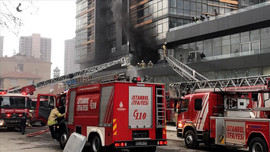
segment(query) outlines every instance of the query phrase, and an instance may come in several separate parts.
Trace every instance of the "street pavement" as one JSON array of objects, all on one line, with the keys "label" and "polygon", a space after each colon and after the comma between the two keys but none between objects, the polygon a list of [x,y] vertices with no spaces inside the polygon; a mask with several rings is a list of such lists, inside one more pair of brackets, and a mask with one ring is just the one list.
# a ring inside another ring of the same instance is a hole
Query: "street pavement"
[{"label": "street pavement", "polygon": [[[18,130],[4,130],[0,129],[0,152],[62,152],[58,142],[55,140],[51,138],[50,132],[47,132],[37,136],[33,137],[27,137],[26,135],[22,135]],[[195,150],[188,149],[185,147],[184,140],[177,137],[176,136],[176,130],[175,126],[167,126],[167,136],[168,144],[167,146],[163,146],[157,147],[157,148],[156,152],[208,152],[206,151],[215,152],[224,152],[228,151],[243,152],[243,150],[237,150],[225,148],[224,147],[220,148],[213,147],[211,148],[204,146],[201,144],[200,148]],[[26,134],[39,131],[48,129],[49,128],[45,126],[43,127],[39,127],[27,128],[26,130]],[[88,150],[87,145],[82,152],[87,152]],[[128,152],[128,150],[123,150],[123,152]]]},{"label": "street pavement", "polygon": [[33,137],[28,137],[25,135],[29,133],[30,133],[48,129],[48,127],[44,126],[46,127],[38,127],[26,128],[26,134],[24,135],[22,135],[20,131],[16,130],[10,130],[0,129],[0,152],[62,152],[62,151],[58,143],[50,137],[50,132],[47,132],[37,136]]},{"label": "street pavement", "polygon": [[167,126],[166,130],[167,128],[167,139],[170,140],[183,141],[183,139],[179,139],[176,135],[176,126],[171,126],[167,125],[166,128]]}]

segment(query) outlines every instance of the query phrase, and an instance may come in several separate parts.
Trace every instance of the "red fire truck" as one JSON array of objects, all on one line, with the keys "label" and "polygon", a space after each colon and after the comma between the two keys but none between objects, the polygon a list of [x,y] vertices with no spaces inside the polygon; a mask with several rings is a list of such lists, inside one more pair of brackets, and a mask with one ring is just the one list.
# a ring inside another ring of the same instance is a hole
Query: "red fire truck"
[{"label": "red fire truck", "polygon": [[170,84],[170,97],[179,98],[178,109],[177,132],[177,136],[185,139],[185,143],[188,148],[197,148],[201,142],[207,145],[213,144],[225,146],[248,147],[250,152],[268,152],[270,148],[270,119],[270,98],[269,94],[270,90],[269,75],[240,78],[213,80],[209,80],[205,77],[180,61],[179,61],[172,56],[165,56],[166,60],[173,69],[177,73],[187,80],[186,82],[176,82]]},{"label": "red fire truck", "polygon": [[[71,133],[76,132],[86,136],[91,145],[90,147],[92,151],[98,151],[104,148],[128,149],[138,151],[138,148],[143,151],[155,151],[156,146],[162,146],[167,144],[166,138],[165,109],[164,84],[141,83],[139,78],[135,79],[131,82],[116,81],[105,83],[100,83],[75,87],[68,90],[66,96],[66,117],[65,121],[61,121],[58,127],[60,134],[58,139],[62,148],[64,147],[68,137]],[[40,97],[42,96],[38,96],[37,105],[39,105]],[[39,110],[40,106],[37,106],[37,113],[40,114]]]},{"label": "red fire truck", "polygon": [[193,93],[188,94],[182,97],[180,102],[178,111],[177,136],[185,139],[185,143],[188,148],[197,148],[201,142],[207,145],[213,144],[227,146],[244,147],[248,147],[250,152],[268,152],[270,148],[270,126],[269,113],[270,110],[269,85],[254,85],[252,86],[246,86],[232,87],[213,89],[205,89],[198,89]]},{"label": "red fire truck", "polygon": [[[42,117],[37,117],[36,111],[37,103],[37,98],[33,98],[30,100],[32,100],[29,112],[30,118],[30,123],[33,124],[40,123],[40,125],[45,126],[47,123],[47,119],[46,119]],[[39,103],[41,106],[47,104],[44,102],[48,102],[48,100],[46,99],[40,99],[40,103]]]},{"label": "red fire truck", "polygon": [[[29,109],[30,104],[31,100],[27,94],[28,93],[24,93],[24,92],[20,94],[14,93],[8,93],[4,91],[3,91],[1,92],[0,93],[0,128],[19,128],[20,126],[21,117],[22,117],[24,113],[27,117],[28,118],[29,118]],[[27,118],[27,123],[29,123],[29,119],[28,119]]]},{"label": "red fire truck", "polygon": [[165,94],[166,98],[166,120],[167,124],[169,124],[176,125],[177,115],[176,111],[177,109],[178,98],[170,98],[169,93],[170,92],[166,92]]}]

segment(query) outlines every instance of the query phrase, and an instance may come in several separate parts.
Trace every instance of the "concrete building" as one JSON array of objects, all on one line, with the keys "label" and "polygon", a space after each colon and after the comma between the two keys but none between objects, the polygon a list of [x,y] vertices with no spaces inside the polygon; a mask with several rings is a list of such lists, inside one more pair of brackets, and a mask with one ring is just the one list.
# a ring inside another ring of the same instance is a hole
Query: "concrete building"
[{"label": "concrete building", "polygon": [[65,41],[65,52],[64,57],[65,55],[64,62],[64,73],[65,75],[71,73],[73,73],[80,70],[80,65],[75,63],[75,38],[68,40]]},{"label": "concrete building", "polygon": [[172,28],[196,21],[207,20],[207,16],[211,16],[222,15],[228,12],[232,11],[265,1],[266,0],[222,0],[218,1],[214,0],[101,0],[97,1],[91,0],[77,0],[76,4],[78,9],[76,18],[77,22],[76,35],[76,63],[81,64],[81,68],[85,68],[94,65],[110,61],[125,55],[132,54],[133,60],[132,64],[136,64],[139,61],[143,60],[146,62],[152,61],[156,63],[158,59],[158,55],[157,51],[166,40],[166,33]]},{"label": "concrete building", "polygon": [[193,22],[197,22],[201,20],[206,20],[208,16],[210,17],[212,16],[223,15],[228,12],[259,3],[266,1],[264,0],[130,0],[130,14],[132,25],[139,30],[144,32],[144,36],[149,38],[154,37],[159,47],[162,44],[166,41],[166,33],[172,28],[180,26],[189,23]]},{"label": "concrete building", "polygon": [[[188,24],[170,29],[166,36],[167,48],[171,50],[175,58],[183,62],[209,79],[219,79],[251,76],[264,75],[270,75],[270,64],[269,60],[270,56],[270,18],[269,14],[270,8],[270,2],[265,2],[251,7],[246,7],[242,9],[227,13],[223,15],[213,16],[206,20]],[[166,84],[166,89],[168,89],[168,85],[173,82],[186,81],[181,77],[168,65],[163,63],[164,64],[154,64],[153,68],[136,69],[140,76],[148,75],[153,82],[161,82]],[[205,57],[201,59],[201,53],[205,53]],[[98,73],[95,75],[99,76],[105,73]],[[191,61],[187,60],[190,55]],[[119,70],[114,73],[122,72],[121,70]]]},{"label": "concrete building", "polygon": [[3,57],[3,51],[4,41],[4,37],[2,36],[0,36],[0,57]]},{"label": "concrete building", "polygon": [[80,64],[82,68],[87,68],[90,66],[102,63],[113,59],[123,55],[128,54],[127,39],[123,33],[122,27],[123,19],[122,15],[127,13],[128,1],[124,0],[77,0],[76,4],[77,6],[77,11],[76,20],[77,24],[76,31],[76,63]]},{"label": "concrete building", "polygon": [[[8,89],[14,87],[21,86],[25,86],[45,80],[46,80],[50,79],[51,71],[51,62],[44,61],[30,57],[19,55],[14,55],[16,56],[8,57],[1,57],[0,60],[0,89]],[[47,87],[40,89],[36,92],[49,93],[49,88]]]},{"label": "concrete building", "polygon": [[[185,25],[187,26],[178,27],[171,29],[167,36],[168,48],[174,50],[174,57],[178,59],[183,58],[182,61],[193,68],[198,71],[209,79],[215,79],[263,75],[270,74],[270,64],[269,60],[270,54],[270,15],[269,17],[270,9],[270,2],[266,2],[229,13],[217,17],[213,17],[206,21],[195,23]],[[201,52],[205,54],[205,59],[200,57]],[[192,57],[190,61],[187,60],[188,56]]]},{"label": "concrete building", "polygon": [[27,55],[25,56],[33,57],[37,59],[40,59],[44,61],[51,62],[51,39],[47,38],[43,38],[39,35],[41,34],[33,34],[30,36],[26,36],[20,37],[19,51],[22,55]]}]

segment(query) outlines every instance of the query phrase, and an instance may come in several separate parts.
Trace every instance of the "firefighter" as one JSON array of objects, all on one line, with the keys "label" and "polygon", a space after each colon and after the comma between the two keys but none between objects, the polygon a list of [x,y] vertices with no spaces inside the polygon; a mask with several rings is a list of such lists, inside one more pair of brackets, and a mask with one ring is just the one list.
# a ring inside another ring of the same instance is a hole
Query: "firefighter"
[{"label": "firefighter", "polygon": [[204,52],[200,53],[200,58],[203,59],[206,57],[204,53],[202,53]]},{"label": "firefighter", "polygon": [[192,60],[190,55],[188,55],[188,62],[191,62]]},{"label": "firefighter", "polygon": [[150,61],[149,60],[148,66],[149,68],[153,67],[153,63]]},{"label": "firefighter", "polygon": [[26,118],[27,120],[26,115],[24,112],[22,115],[20,124],[22,136],[23,135],[25,134],[26,122]]},{"label": "firefighter", "polygon": [[214,9],[214,12],[215,16],[218,16],[218,13],[216,9]]},{"label": "firefighter", "polygon": [[[48,118],[48,120],[47,125],[49,126],[51,133],[52,138],[55,139],[56,139],[55,132],[55,128],[58,122],[57,123],[57,118],[63,117],[65,114],[66,113],[61,114],[58,109],[59,108],[54,107],[54,109],[52,109]],[[52,104],[54,103],[50,104],[50,105],[54,105]]]},{"label": "firefighter", "polygon": [[162,44],[163,54],[165,58],[167,55],[167,45],[166,47],[167,43],[168,42],[164,42],[163,46]]},{"label": "firefighter", "polygon": [[136,66],[139,68],[140,67],[140,63],[138,62]]},{"label": "firefighter", "polygon": [[145,68],[146,66],[145,62],[142,60],[140,66],[141,64],[141,68]]}]

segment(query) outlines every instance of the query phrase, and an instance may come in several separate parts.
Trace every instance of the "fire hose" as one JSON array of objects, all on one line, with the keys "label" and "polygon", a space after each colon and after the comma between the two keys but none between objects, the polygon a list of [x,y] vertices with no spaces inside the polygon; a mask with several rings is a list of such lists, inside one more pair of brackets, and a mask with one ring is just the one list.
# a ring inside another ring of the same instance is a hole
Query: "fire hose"
[{"label": "fire hose", "polygon": [[50,132],[49,127],[48,129],[39,131],[37,132],[30,133],[25,136],[29,137],[33,137],[39,135],[40,135],[46,132]]}]

